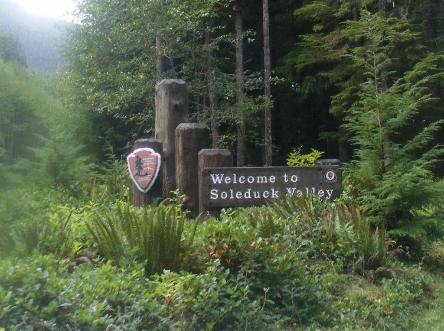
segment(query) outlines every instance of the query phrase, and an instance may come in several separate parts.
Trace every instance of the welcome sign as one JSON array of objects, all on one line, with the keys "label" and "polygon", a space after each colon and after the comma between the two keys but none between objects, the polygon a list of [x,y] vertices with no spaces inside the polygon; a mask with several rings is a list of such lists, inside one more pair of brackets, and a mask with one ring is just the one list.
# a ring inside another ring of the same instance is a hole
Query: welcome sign
[{"label": "welcome sign", "polygon": [[271,200],[292,196],[299,197],[305,195],[311,195],[316,196],[324,200],[331,200],[339,196],[341,192],[341,173],[338,166],[328,165],[329,166],[306,167],[256,167],[208,168],[203,170],[201,185],[201,196],[203,204],[206,208],[220,208],[253,206],[263,204]]}]

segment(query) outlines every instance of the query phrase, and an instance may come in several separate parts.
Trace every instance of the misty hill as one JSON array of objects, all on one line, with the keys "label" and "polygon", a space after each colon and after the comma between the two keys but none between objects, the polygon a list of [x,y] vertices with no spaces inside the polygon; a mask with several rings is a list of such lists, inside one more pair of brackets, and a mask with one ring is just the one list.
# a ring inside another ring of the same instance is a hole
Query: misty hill
[{"label": "misty hill", "polygon": [[10,34],[17,39],[23,51],[29,69],[45,73],[52,73],[62,68],[66,62],[62,54],[62,48],[66,38],[71,23],[40,16],[36,16],[29,13],[19,5],[8,0],[0,0],[0,28]]}]

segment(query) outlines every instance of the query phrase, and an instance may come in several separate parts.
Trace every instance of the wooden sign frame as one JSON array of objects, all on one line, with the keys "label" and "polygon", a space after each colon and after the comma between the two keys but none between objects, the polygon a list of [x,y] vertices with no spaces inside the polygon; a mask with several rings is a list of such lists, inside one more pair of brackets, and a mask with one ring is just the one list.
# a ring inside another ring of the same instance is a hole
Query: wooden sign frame
[{"label": "wooden sign frame", "polygon": [[342,175],[338,164],[312,167],[228,167],[206,168],[202,171],[200,185],[202,205],[205,210],[238,207],[245,207],[261,205],[278,198],[289,196],[315,195],[322,199],[331,200],[339,196],[341,192]]}]

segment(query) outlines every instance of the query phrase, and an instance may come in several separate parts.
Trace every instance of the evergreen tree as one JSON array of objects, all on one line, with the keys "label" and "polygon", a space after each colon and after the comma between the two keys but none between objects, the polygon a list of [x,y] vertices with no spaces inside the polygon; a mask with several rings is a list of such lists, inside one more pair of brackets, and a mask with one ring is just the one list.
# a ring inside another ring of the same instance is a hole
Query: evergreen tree
[{"label": "evergreen tree", "polygon": [[15,63],[24,66],[26,65],[26,61],[18,42],[11,36],[3,31],[0,25],[0,58],[7,62]]},{"label": "evergreen tree", "polygon": [[[281,62],[280,71],[293,81],[298,99],[303,110],[316,112],[316,119],[320,123],[317,128],[322,134],[318,137],[330,141],[336,141],[339,146],[339,156],[344,161],[350,159],[348,133],[339,127],[343,121],[345,112],[356,100],[357,86],[365,80],[363,72],[347,55],[351,49],[362,47],[363,37],[353,31],[354,26],[346,22],[359,22],[364,12],[377,13],[388,20],[385,30],[373,31],[378,34],[384,33],[388,34],[393,46],[388,50],[390,58],[400,60],[391,63],[387,70],[396,72],[395,79],[400,77],[421,59],[432,53],[442,50],[439,32],[443,27],[443,22],[439,19],[444,13],[444,5],[433,0],[426,0],[421,2],[360,0],[354,1],[326,0],[307,0],[294,12],[297,21],[305,28],[301,30],[298,42]],[[441,97],[443,80],[435,77],[429,82],[430,90],[434,97]],[[443,113],[439,108],[432,111],[422,113],[424,117],[442,118]],[[438,108],[439,102],[430,107]],[[336,127],[328,123],[337,123]],[[328,112],[335,117],[330,117]]]},{"label": "evergreen tree", "polygon": [[[350,108],[345,111],[345,128],[351,133],[351,140],[354,145],[356,160],[351,163],[348,169],[349,179],[353,185],[356,195],[372,214],[377,217],[379,222],[391,229],[410,225],[415,219],[414,214],[427,207],[442,205],[444,196],[444,181],[434,179],[433,166],[443,155],[444,149],[434,143],[434,136],[444,121],[425,122],[420,113],[433,101],[427,85],[433,77],[423,71],[424,63],[433,63],[429,57],[417,63],[413,68],[402,75],[392,70],[399,60],[391,57],[398,41],[404,36],[411,38],[408,30],[391,34],[396,26],[391,19],[379,13],[363,12],[359,21],[348,22],[347,31],[361,38],[361,46],[350,49],[350,58],[354,66],[361,69],[365,81],[357,86],[356,100]],[[434,55],[435,63],[441,57]]]},{"label": "evergreen tree", "polygon": [[44,133],[46,129],[43,120],[43,109],[41,108],[46,106],[46,99],[43,95],[42,91],[35,87],[36,80],[27,74],[24,69],[13,63],[7,63],[0,59],[0,148],[3,152],[0,161],[7,165],[11,165],[19,159],[23,158],[29,160],[33,158],[33,154],[29,147],[37,147],[40,141],[39,135]]}]

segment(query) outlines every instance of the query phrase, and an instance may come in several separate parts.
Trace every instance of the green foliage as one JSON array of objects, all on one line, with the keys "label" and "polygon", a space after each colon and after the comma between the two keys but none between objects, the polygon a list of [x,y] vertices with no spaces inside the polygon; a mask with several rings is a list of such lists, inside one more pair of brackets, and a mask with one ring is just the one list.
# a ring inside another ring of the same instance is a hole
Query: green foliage
[{"label": "green foliage", "polygon": [[[210,220],[200,225],[190,250],[205,249],[207,262],[200,273],[176,273],[168,271],[146,278],[145,264],[129,259],[118,266],[93,259],[93,263],[77,266],[68,260],[51,255],[33,255],[27,258],[0,260],[0,325],[14,331],[29,327],[36,329],[60,330],[77,329],[100,330],[107,327],[120,328],[164,330],[171,329],[245,329],[283,329],[288,328],[343,329],[402,328],[409,313],[429,290],[428,281],[419,269],[401,268],[403,272],[376,278],[375,284],[357,275],[344,274],[337,256],[332,259],[325,256],[314,257],[305,254],[320,243],[310,244],[313,240],[328,240],[317,236],[313,228],[304,232],[306,237],[302,240],[301,231],[294,232],[301,224],[287,225],[277,218],[270,219],[265,215],[271,211],[264,207],[260,210],[246,210],[224,214],[221,221]],[[251,214],[250,221],[244,218]],[[219,242],[218,248],[212,245]],[[271,219],[275,224],[270,227]]]},{"label": "green foliage", "polygon": [[[10,261],[2,263],[0,272],[1,276],[1,320],[4,326],[10,326],[12,330],[19,330],[25,327],[31,327],[35,329],[62,330],[71,328],[97,330],[103,329],[114,322],[119,324],[131,319],[133,324],[138,330],[153,317],[149,312],[150,308],[141,315],[141,306],[151,303],[146,296],[149,290],[146,286],[143,276],[142,268],[135,268],[128,272],[118,273],[110,264],[104,265],[95,270],[84,269],[72,278],[69,272],[67,260],[56,261],[53,256],[34,256],[25,263],[15,264]],[[15,296],[9,292],[15,288],[22,288],[21,295]]]},{"label": "green foliage", "polygon": [[49,138],[44,139],[45,145],[41,148],[36,150],[37,161],[36,168],[40,170],[40,173],[47,186],[59,187],[68,191],[72,194],[79,194],[83,193],[83,186],[92,174],[92,165],[87,157],[82,153],[83,146],[79,145],[72,145],[73,137],[66,133],[59,127],[53,127],[49,134]]},{"label": "green foliage", "polygon": [[[366,270],[374,270],[381,266],[385,266],[388,262],[388,247],[390,243],[387,238],[385,229],[372,229],[372,225],[369,217],[362,214],[361,209],[357,206],[338,205],[337,207],[327,213],[334,217],[334,232],[339,242],[339,246],[348,245],[353,242],[353,253],[352,270],[363,273]],[[347,224],[351,224],[351,231],[348,230]]]},{"label": "green foliage", "polygon": [[20,47],[18,43],[14,38],[3,31],[2,27],[0,27],[0,59],[6,62],[15,63],[23,66],[27,63]]},{"label": "green foliage", "polygon": [[109,260],[117,261],[124,257],[135,256],[138,260],[146,262],[146,270],[149,275],[156,272],[161,272],[165,269],[177,270],[179,255],[182,245],[182,234],[185,220],[184,216],[178,207],[161,205],[157,207],[146,207],[139,211],[126,205],[127,206],[117,206],[117,211],[110,213],[105,212],[103,216],[99,215],[86,223],[94,244],[97,245],[98,252]]},{"label": "green foliage", "polygon": [[381,266],[385,266],[389,261],[388,250],[389,242],[384,229],[373,229],[370,218],[362,212],[358,206],[351,204],[321,202],[311,197],[294,198],[290,197],[273,203],[270,207],[274,214],[288,220],[297,218],[297,232],[303,236],[311,236],[313,241],[313,251],[309,253],[315,256],[335,256],[341,259],[346,269],[358,273],[365,273],[370,270],[374,270]]},{"label": "green foliage", "polygon": [[[126,163],[122,160],[118,160],[115,155],[111,155],[108,160],[103,166],[99,173],[98,184],[103,183],[107,195],[112,196],[118,198],[124,197],[129,195],[129,191],[131,186],[131,180],[128,174],[128,167]],[[92,192],[93,197],[92,200],[96,200],[95,199],[94,195],[99,192]]]},{"label": "green foliage", "polygon": [[4,62],[0,58],[0,160],[2,172],[6,172],[3,190],[21,185],[33,183],[39,186],[44,182],[45,186],[52,185],[59,186],[72,191],[79,191],[79,183],[89,174],[91,167],[81,150],[81,144],[73,144],[74,138],[77,133],[74,128],[78,125],[79,116],[66,111],[56,99],[45,90],[48,86],[41,78],[29,74],[19,66]]},{"label": "green foliage", "polygon": [[[332,203],[306,197],[300,199],[288,198],[263,207],[223,210],[219,219],[188,221],[181,195],[159,206],[130,207],[131,187],[125,163],[118,157],[135,137],[152,133],[152,100],[155,81],[163,76],[184,78],[189,83],[191,117],[209,123],[216,116],[222,145],[233,147],[240,113],[246,117],[249,146],[260,146],[261,77],[256,71],[262,62],[256,58],[260,44],[254,32],[245,32],[245,101],[236,105],[234,70],[233,6],[241,6],[246,27],[259,26],[254,2],[209,1],[154,1],[136,2],[80,0],[80,25],[74,28],[71,51],[72,67],[67,78],[59,77],[49,86],[11,62],[11,54],[19,54],[16,45],[0,33],[0,55],[7,59],[0,62],[0,252],[0,329],[73,330],[192,330],[407,329],[432,293],[421,267],[403,265],[395,255],[414,256],[432,269],[442,267],[442,210],[443,184],[433,176],[435,161],[441,157],[442,148],[435,145],[435,134],[440,132],[441,102],[434,100],[441,95],[443,58],[437,54],[442,47],[441,22],[442,5],[429,1],[416,2],[398,1],[379,9],[386,1],[275,1],[271,4],[273,40],[276,47],[273,57],[287,79],[274,86],[276,113],[276,145],[283,141],[281,153],[308,140],[316,147],[322,137],[341,142],[343,152],[351,138],[356,159],[346,167],[347,195]],[[313,165],[322,152],[301,153],[301,148],[288,155],[288,166]],[[216,115],[209,113],[210,91],[214,87]],[[167,71],[160,75],[154,69],[159,55]],[[93,168],[87,153],[106,161]],[[41,85],[62,95],[60,104]],[[103,153],[108,146],[118,146],[109,157]],[[336,153],[336,144],[330,144],[326,153]],[[159,49],[154,48],[156,36],[162,41]],[[326,112],[335,114],[336,122]]]},{"label": "green foliage", "polygon": [[44,120],[42,120],[43,112],[43,107],[47,106],[47,100],[39,89],[34,86],[37,82],[31,77],[25,73],[23,69],[15,65],[7,63],[0,59],[0,158],[0,162],[6,165],[10,165],[20,159],[29,160],[34,156],[28,147],[37,147],[39,144],[39,135],[45,132]]},{"label": "green foliage", "polygon": [[[279,57],[277,71],[287,79],[292,88],[292,98],[282,95],[277,96],[285,112],[285,121],[288,134],[283,135],[286,143],[291,139],[300,140],[314,135],[309,146],[319,146],[329,154],[338,152],[330,150],[332,142],[339,148],[339,156],[344,163],[352,158],[349,140],[350,134],[341,127],[347,111],[357,101],[358,85],[366,81],[366,77],[362,65],[355,63],[349,55],[353,51],[363,51],[378,48],[367,37],[368,33],[376,38],[385,38],[386,44],[385,51],[388,58],[395,59],[388,67],[386,72],[394,74],[387,82],[389,86],[395,80],[401,77],[423,58],[435,58],[442,50],[442,33],[444,25],[441,19],[444,7],[436,1],[428,0],[419,2],[403,1],[378,1],[374,0],[356,1],[328,0],[310,0],[299,2],[294,8],[294,21],[289,20],[286,24],[296,23],[293,29],[297,35],[294,46],[287,49],[286,54]],[[442,88],[444,80],[439,76],[427,84],[436,101],[428,105],[420,114],[412,129],[417,130],[422,120],[442,119]],[[429,74],[436,74],[443,65],[432,64],[422,68]],[[361,27],[370,16],[372,21],[380,22],[366,28]],[[314,119],[317,123],[315,133],[311,124]],[[293,117],[295,108],[305,110],[297,112],[297,116]],[[279,29],[278,22],[274,29]],[[407,133],[408,129],[400,135]],[[325,146],[319,145],[323,142]]]},{"label": "green foliage", "polygon": [[312,148],[310,152],[306,154],[302,154],[301,149],[302,151],[302,147],[300,147],[289,154],[287,158],[287,166],[298,167],[310,166],[314,166],[317,159],[318,160],[325,153]]},{"label": "green foliage", "polygon": [[[216,145],[234,148],[239,120],[243,116],[247,123],[246,140],[250,146],[260,148],[262,141],[258,132],[261,125],[257,115],[265,102],[259,96],[264,88],[259,68],[245,69],[243,89],[246,97],[239,105],[236,100],[233,62],[235,49],[234,23],[226,18],[234,13],[235,3],[227,0],[148,1],[125,4],[115,0],[104,3],[94,0],[79,1],[79,18],[83,23],[73,28],[67,52],[71,66],[69,80],[76,88],[75,99],[87,107],[88,111],[95,112],[96,127],[101,137],[106,136],[119,156],[129,141],[154,132],[154,85],[163,78],[180,78],[188,82],[190,117],[200,122],[207,122],[212,130],[218,130],[219,138]],[[244,38],[256,39],[255,32],[245,29]],[[126,137],[121,131],[127,132]]]},{"label": "green foliage", "polygon": [[[70,236],[70,232],[71,228],[70,223],[72,214],[65,215],[61,216],[58,214],[53,214],[51,218],[47,219],[31,219],[26,222],[16,225],[12,230],[15,241],[15,245],[29,254],[34,250],[38,250],[44,253],[47,252],[52,252],[58,255],[63,255],[67,253],[70,253],[68,240]],[[60,217],[67,217],[65,218],[58,218]]]},{"label": "green foliage", "polygon": [[[12,209],[6,213],[0,208],[2,220],[0,227],[2,230],[2,240],[0,243],[0,256],[4,257],[14,255],[28,255],[35,251],[42,253],[51,253],[60,256],[71,256],[74,252],[74,242],[79,234],[79,229],[76,228],[78,222],[74,213],[78,211],[58,203],[62,198],[46,191],[37,192],[38,198],[23,189],[17,192],[11,191],[15,196],[9,197],[14,200],[14,204],[8,201],[5,205]],[[23,200],[20,200],[15,194],[19,194],[20,198],[33,199],[29,206],[23,204]]]},{"label": "green foliage", "polygon": [[355,153],[357,160],[351,163],[348,175],[360,199],[371,215],[378,217],[380,222],[390,228],[406,225],[412,220],[414,211],[442,203],[444,183],[433,179],[433,166],[444,152],[443,148],[433,144],[434,134],[440,129],[441,121],[429,123],[425,121],[415,131],[412,125],[424,108],[432,100],[425,85],[431,80],[430,76],[417,76],[411,81],[412,74],[408,73],[405,77],[397,78],[391,69],[394,59],[390,58],[390,50],[396,46],[396,40],[381,30],[390,25],[390,21],[377,14],[364,13],[360,21],[351,23],[355,32],[361,31],[361,35],[368,41],[363,46],[353,49],[350,54],[354,62],[365,70],[366,81],[359,86],[357,95],[358,99],[346,113],[346,127],[352,135],[352,141],[356,148]]},{"label": "green foliage", "polygon": [[440,239],[442,240],[438,240],[432,241],[427,243],[425,248],[424,261],[430,268],[440,270],[444,270],[444,239]]}]

